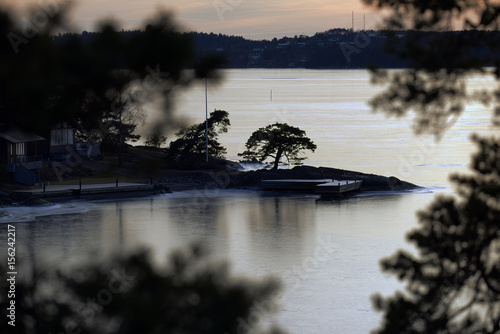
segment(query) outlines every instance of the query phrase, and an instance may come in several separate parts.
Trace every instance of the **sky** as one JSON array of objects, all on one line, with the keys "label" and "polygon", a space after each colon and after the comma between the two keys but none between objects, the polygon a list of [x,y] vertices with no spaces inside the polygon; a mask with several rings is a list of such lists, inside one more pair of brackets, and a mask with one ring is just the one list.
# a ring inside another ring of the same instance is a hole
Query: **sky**
[{"label": "sky", "polygon": [[[71,21],[75,26],[77,30],[95,31],[96,22],[104,18],[113,18],[119,21],[124,29],[133,29],[141,27],[146,19],[153,16],[158,10],[168,10],[173,12],[175,18],[185,30],[191,31],[220,33],[241,36],[251,39],[270,39],[277,37],[300,35],[311,35],[334,28],[351,28],[353,10],[355,15],[355,29],[362,29],[365,20],[367,29],[376,28],[380,15],[363,5],[360,0],[205,0],[76,0],[73,5],[71,12]],[[22,12],[31,4],[35,4],[39,6],[52,6],[69,0],[0,0],[1,3]]]}]

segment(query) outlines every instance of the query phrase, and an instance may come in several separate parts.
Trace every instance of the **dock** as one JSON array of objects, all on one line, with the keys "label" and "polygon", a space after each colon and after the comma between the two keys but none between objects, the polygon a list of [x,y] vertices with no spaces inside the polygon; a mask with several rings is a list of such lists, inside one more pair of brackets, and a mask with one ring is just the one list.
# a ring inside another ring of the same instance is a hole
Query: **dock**
[{"label": "dock", "polygon": [[304,192],[318,194],[325,197],[342,197],[348,195],[361,189],[362,184],[362,180],[344,180],[322,179],[283,179],[279,180],[262,180],[260,185],[264,190],[285,191],[291,191]]},{"label": "dock", "polygon": [[265,190],[274,190],[279,191],[283,190],[292,191],[309,192],[314,193],[317,186],[321,184],[330,183],[335,180],[329,179],[278,179],[276,180],[262,180],[260,184],[261,188]]},{"label": "dock", "polygon": [[15,199],[20,199],[32,197],[52,201],[62,201],[78,199],[85,199],[89,200],[113,198],[120,198],[144,196],[170,192],[169,188],[156,184],[132,183],[122,182],[120,184],[116,183],[102,184],[74,185],[53,185],[38,189],[24,190],[14,191],[11,196]]},{"label": "dock", "polygon": [[339,180],[341,181],[333,180],[335,181],[320,184],[316,186],[316,193],[326,197],[342,197],[344,196],[360,190],[363,181],[359,180]]}]

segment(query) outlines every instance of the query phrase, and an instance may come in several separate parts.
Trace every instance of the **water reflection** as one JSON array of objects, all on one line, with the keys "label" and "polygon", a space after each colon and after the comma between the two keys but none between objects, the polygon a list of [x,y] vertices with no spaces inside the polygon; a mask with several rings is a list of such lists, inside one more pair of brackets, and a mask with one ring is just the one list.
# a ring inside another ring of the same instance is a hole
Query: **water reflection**
[{"label": "water reflection", "polygon": [[261,196],[252,208],[247,210],[247,224],[251,233],[250,237],[255,250],[264,248],[266,251],[277,252],[293,248],[299,250],[303,248],[303,245],[309,241],[314,233],[315,220],[314,199],[313,197],[268,196]]},{"label": "water reflection", "polygon": [[[23,241],[19,252],[25,257],[34,261],[37,256],[46,256],[55,260],[68,259],[75,263],[92,251],[104,255],[114,252],[121,252],[145,245],[154,247],[160,256],[193,240],[203,240],[222,256],[246,254],[249,262],[253,256],[283,258],[287,252],[293,252],[294,256],[301,256],[316,243],[317,235],[322,233],[317,226],[322,226],[333,232],[330,224],[336,222],[336,232],[359,225],[366,229],[366,221],[373,221],[401,211],[397,208],[405,197],[403,193],[386,195],[376,194],[354,197],[341,201],[321,200],[314,196],[269,196],[254,192],[213,191],[200,193],[195,192],[161,196],[146,199],[95,203],[95,208],[87,212],[39,217],[33,222],[16,224],[18,238]],[[6,224],[1,224],[0,229],[6,229]],[[372,233],[372,229],[368,227],[367,234]]]},{"label": "water reflection", "polygon": [[221,207],[223,204],[223,198],[215,196],[195,196],[189,199],[183,198],[175,198],[169,199],[167,203],[169,216],[168,220],[177,225],[176,227],[179,232],[186,229],[195,235],[202,236],[212,236],[219,233],[224,234],[226,230],[226,225],[220,221],[224,219],[221,216]]},{"label": "water reflection", "polygon": [[[99,258],[114,252],[121,252],[145,245],[153,249],[157,262],[163,263],[166,254],[195,240],[205,240],[215,257],[230,261],[234,272],[253,278],[270,274],[281,277],[288,271],[295,275],[288,280],[294,286],[286,286],[286,304],[280,318],[284,327],[310,332],[315,330],[308,326],[312,310],[317,310],[315,324],[326,333],[332,324],[345,324],[346,317],[366,317],[363,329],[373,328],[379,317],[370,311],[369,295],[376,291],[392,292],[396,286],[379,272],[378,260],[393,253],[396,248],[405,247],[404,234],[416,224],[414,209],[424,207],[433,194],[373,194],[354,197],[341,201],[320,201],[317,196],[303,195],[267,195],[257,192],[236,190],[210,191],[168,194],[141,199],[100,202],[93,202],[88,212],[38,217],[30,223],[15,223],[20,254],[30,261],[38,262],[43,258],[50,258],[54,266],[77,263],[88,258],[89,253]],[[326,244],[330,252],[314,265],[311,259],[321,244]],[[6,237],[7,224],[0,224],[0,233]],[[0,247],[1,254],[6,254],[6,241]],[[68,208],[60,207],[63,212]]]},{"label": "water reflection", "polygon": [[116,211],[118,223],[119,235],[118,240],[120,253],[123,254],[124,246],[124,242],[123,213],[122,207],[120,204],[120,202],[116,202]]},{"label": "water reflection", "polygon": [[[48,261],[54,264],[64,264],[79,263],[82,259],[88,255],[88,250],[98,247],[105,244],[101,238],[101,211],[93,211],[85,213],[66,214],[51,216],[44,216],[37,218],[35,222],[15,223],[16,233],[16,254],[19,259],[26,263],[43,263]],[[7,235],[7,224],[0,224],[0,232],[3,237]],[[2,256],[6,253],[6,242],[0,245]]]}]

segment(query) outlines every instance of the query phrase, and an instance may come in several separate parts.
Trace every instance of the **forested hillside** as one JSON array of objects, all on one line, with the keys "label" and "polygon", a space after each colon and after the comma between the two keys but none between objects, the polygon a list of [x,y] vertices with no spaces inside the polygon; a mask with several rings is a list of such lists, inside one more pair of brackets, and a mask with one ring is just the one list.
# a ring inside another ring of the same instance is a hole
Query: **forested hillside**
[{"label": "forested hillside", "polygon": [[[188,32],[184,33],[191,38],[197,55],[218,54],[226,59],[226,67],[231,68],[310,68],[314,69],[331,68],[339,69],[346,68],[367,68],[373,66],[384,68],[399,68],[411,66],[411,64],[387,52],[388,48],[396,49],[404,47],[408,50],[405,42],[410,34],[414,37],[417,33],[422,44],[439,34],[444,40],[454,36],[458,32],[419,32],[409,31],[389,32],[369,30],[365,31],[354,31],[346,29],[333,29],[328,31],[317,33],[313,36],[298,36],[269,40],[249,40],[242,37],[211,33]],[[492,66],[500,56],[483,48],[471,51],[471,57],[478,54],[490,56]],[[486,34],[493,40],[500,40],[500,34],[494,30]],[[90,40],[96,33],[83,32],[81,38]],[[122,31],[123,34],[131,35],[140,34],[142,31]],[[56,41],[63,41],[67,35],[60,35],[56,37]],[[473,39],[476,32],[472,31],[464,35]],[[438,50],[443,53],[447,50]]]}]

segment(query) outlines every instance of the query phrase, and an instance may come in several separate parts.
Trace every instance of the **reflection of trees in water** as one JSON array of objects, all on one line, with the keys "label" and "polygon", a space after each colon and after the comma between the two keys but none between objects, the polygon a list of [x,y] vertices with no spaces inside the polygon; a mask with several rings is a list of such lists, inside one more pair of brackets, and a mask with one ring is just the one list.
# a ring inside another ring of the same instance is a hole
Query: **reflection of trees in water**
[{"label": "reflection of trees in water", "polygon": [[118,223],[118,238],[119,248],[120,252],[123,252],[124,246],[124,235],[123,216],[123,211],[121,207],[120,202],[116,202],[116,211]]},{"label": "reflection of trees in water", "polygon": [[178,228],[180,235],[185,231],[189,231],[192,236],[199,237],[207,237],[214,236],[220,232],[221,222],[221,217],[222,201],[220,197],[200,193],[191,197],[173,198],[169,199],[168,222],[173,222]]},{"label": "reflection of trees in water", "polygon": [[270,245],[277,249],[288,248],[292,246],[299,247],[312,237],[315,221],[315,208],[314,199],[310,198],[283,196],[274,196],[270,197],[264,196],[251,208],[247,212],[248,225],[254,245],[260,245],[264,243]]}]

